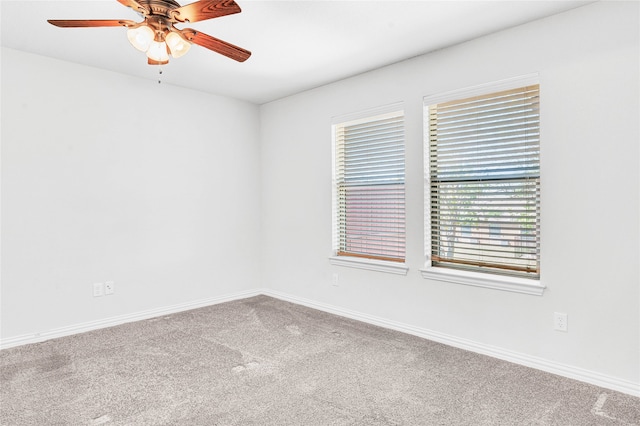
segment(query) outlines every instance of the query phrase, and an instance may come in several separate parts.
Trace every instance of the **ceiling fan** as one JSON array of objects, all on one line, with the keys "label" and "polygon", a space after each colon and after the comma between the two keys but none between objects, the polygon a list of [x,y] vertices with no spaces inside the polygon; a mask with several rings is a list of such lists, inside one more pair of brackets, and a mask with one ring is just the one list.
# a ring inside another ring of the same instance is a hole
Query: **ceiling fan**
[{"label": "ceiling fan", "polygon": [[108,27],[123,26],[128,28],[127,36],[131,44],[137,49],[146,53],[149,65],[161,65],[169,63],[169,55],[177,58],[187,53],[192,44],[196,44],[240,62],[244,61],[250,57],[251,52],[227,42],[190,28],[182,29],[175,28],[174,24],[189,23],[210,19],[241,12],[240,7],[232,0],[201,0],[181,7],[175,0],[116,0],[122,4],[131,8],[145,18],[141,23],[130,20],[47,20],[54,26],[65,28],[92,27]]}]

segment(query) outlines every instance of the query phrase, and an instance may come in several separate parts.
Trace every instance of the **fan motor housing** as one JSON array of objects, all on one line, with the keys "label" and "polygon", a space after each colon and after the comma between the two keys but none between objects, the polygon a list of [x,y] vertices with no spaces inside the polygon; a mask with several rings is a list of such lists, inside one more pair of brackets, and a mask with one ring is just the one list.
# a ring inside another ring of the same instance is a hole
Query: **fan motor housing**
[{"label": "fan motor housing", "polygon": [[173,0],[137,0],[140,5],[144,6],[150,11],[150,15],[157,15],[166,17],[171,19],[171,11],[180,7],[180,4]]}]

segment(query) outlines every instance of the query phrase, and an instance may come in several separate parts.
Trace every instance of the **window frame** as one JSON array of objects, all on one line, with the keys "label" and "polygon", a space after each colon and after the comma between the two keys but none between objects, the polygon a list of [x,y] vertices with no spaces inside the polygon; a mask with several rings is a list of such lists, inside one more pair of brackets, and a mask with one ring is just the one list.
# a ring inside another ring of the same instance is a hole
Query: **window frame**
[{"label": "window frame", "polygon": [[[452,91],[429,95],[423,97],[423,143],[424,165],[424,252],[425,260],[424,267],[420,269],[423,278],[437,281],[481,287],[533,295],[542,295],[545,288],[540,278],[521,277],[497,274],[490,271],[478,271],[455,269],[432,265],[431,252],[432,237],[431,220],[430,167],[429,136],[429,126],[428,113],[430,105],[478,96],[539,84],[539,77],[537,73]],[[541,211],[538,216],[539,221],[541,218]],[[542,247],[542,240],[540,236],[540,244]],[[542,263],[539,255],[538,261]]]},{"label": "window frame", "polygon": [[[404,224],[405,228],[404,255],[403,260],[388,260],[381,258],[372,258],[368,256],[348,255],[340,254],[340,243],[339,198],[337,144],[337,127],[352,123],[369,119],[374,120],[380,116],[401,113],[404,125],[405,110],[403,101],[382,106],[368,109],[353,113],[332,117],[331,121],[332,161],[332,254],[329,259],[332,265],[362,269],[395,274],[406,275],[408,271],[406,264],[406,174],[403,183],[405,187],[405,217]],[[406,135],[403,143],[406,148]],[[404,136],[407,130],[404,128]],[[406,161],[404,165],[406,173]]]}]

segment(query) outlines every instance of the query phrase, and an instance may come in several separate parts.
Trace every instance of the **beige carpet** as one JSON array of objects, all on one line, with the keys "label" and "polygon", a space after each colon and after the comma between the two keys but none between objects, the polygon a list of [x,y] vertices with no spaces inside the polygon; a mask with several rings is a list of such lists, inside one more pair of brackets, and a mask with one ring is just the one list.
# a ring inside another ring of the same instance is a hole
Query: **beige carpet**
[{"label": "beige carpet", "polygon": [[452,425],[640,425],[640,399],[393,331],[383,329],[264,296],[260,296],[158,318],[0,351],[0,425]]}]

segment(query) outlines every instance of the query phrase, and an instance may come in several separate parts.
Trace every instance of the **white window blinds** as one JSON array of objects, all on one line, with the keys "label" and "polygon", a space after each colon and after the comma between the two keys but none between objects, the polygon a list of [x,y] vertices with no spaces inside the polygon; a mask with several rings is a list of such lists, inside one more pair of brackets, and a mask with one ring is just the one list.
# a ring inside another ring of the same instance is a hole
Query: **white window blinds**
[{"label": "white window blinds", "polygon": [[539,259],[540,164],[539,159],[539,89],[538,84],[449,102],[427,105],[429,181],[429,221],[431,246],[430,255],[432,266],[437,266],[537,278],[540,272]]},{"label": "white window blinds", "polygon": [[337,256],[352,256],[394,261],[405,261],[405,190],[404,125],[403,112],[399,111],[342,123],[334,125],[335,156],[335,184],[336,198],[335,202],[336,252]]}]

